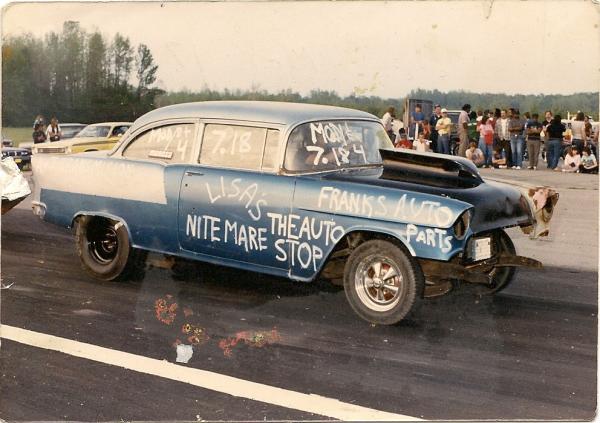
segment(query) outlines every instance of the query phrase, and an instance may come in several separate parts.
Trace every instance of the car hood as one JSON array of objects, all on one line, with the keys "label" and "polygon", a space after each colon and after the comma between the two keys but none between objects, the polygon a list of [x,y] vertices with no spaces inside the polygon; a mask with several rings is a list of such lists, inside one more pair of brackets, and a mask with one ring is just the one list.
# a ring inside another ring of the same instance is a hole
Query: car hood
[{"label": "car hood", "polygon": [[[108,137],[76,137],[68,139],[49,143],[44,143],[57,148],[72,146],[75,145],[80,145],[91,144],[99,142],[106,141]],[[36,145],[39,146],[41,145]]]},{"label": "car hood", "polygon": [[[516,188],[507,184],[483,180],[476,168],[470,161],[458,157],[436,154],[423,154],[401,151],[381,150],[383,161],[383,167],[350,169],[318,175],[322,179],[358,183],[373,187],[393,188],[405,191],[435,195],[464,202],[473,206],[473,213],[470,226],[475,234],[502,228],[521,226],[525,232],[537,235],[547,235],[549,217],[558,198],[557,194],[545,187],[546,201],[535,201],[533,197],[540,194],[538,188],[526,187]],[[536,213],[545,208],[546,212],[544,218],[538,217]],[[534,230],[539,220],[544,220],[538,225],[545,230]]]},{"label": "car hood", "polygon": [[17,147],[2,147],[2,151],[5,152],[27,152],[29,151],[25,148]]}]

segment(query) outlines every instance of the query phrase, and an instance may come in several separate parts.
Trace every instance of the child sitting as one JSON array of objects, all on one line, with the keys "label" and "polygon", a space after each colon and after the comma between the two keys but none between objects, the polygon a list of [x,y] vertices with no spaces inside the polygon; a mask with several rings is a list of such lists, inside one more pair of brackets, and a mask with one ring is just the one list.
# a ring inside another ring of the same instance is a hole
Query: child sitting
[{"label": "child sitting", "polygon": [[500,145],[498,148],[494,150],[494,153],[492,159],[492,168],[496,168],[505,169],[507,168],[507,161],[502,148]]},{"label": "child sitting", "polygon": [[477,167],[481,167],[485,162],[485,157],[481,149],[477,148],[477,143],[473,140],[471,140],[468,148],[466,152],[466,158],[472,161]]},{"label": "child sitting", "polygon": [[581,163],[581,158],[576,147],[568,147],[564,159],[564,163],[562,167],[562,172],[572,173],[579,172],[579,168]]},{"label": "child sitting", "polygon": [[407,138],[406,132],[404,128],[400,128],[399,132],[399,136],[396,140],[395,145],[394,143],[395,148],[403,148],[412,149],[412,143]]},{"label": "child sitting", "polygon": [[424,132],[420,132],[418,135],[418,139],[413,142],[413,149],[419,152],[425,152],[429,151],[429,140],[426,139],[425,134]]},{"label": "child sitting", "polygon": [[595,156],[591,151],[590,147],[584,147],[583,152],[581,159],[581,163],[579,167],[579,173],[585,173],[598,174],[598,163]]}]

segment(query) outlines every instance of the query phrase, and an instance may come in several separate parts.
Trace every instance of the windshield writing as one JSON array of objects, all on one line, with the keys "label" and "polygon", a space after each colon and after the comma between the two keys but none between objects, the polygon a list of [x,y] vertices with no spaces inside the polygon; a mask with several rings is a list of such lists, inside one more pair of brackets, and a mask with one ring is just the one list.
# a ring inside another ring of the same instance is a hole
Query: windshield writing
[{"label": "windshield writing", "polygon": [[380,123],[367,121],[322,121],[303,124],[294,129],[290,135],[287,147],[285,161],[285,168],[290,171],[320,171],[346,167],[361,166],[381,163],[381,158],[378,152],[379,148],[392,148],[391,142]]}]

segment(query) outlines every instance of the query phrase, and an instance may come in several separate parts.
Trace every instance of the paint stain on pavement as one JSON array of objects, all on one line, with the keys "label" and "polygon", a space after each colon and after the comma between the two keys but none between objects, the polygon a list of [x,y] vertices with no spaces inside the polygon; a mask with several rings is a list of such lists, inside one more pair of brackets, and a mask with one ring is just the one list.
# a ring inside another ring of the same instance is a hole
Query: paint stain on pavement
[{"label": "paint stain on pavement", "polygon": [[254,348],[260,348],[277,342],[281,340],[278,330],[274,329],[270,331],[245,331],[239,332],[233,337],[222,339],[219,343],[219,348],[221,348],[226,357],[231,357],[233,348],[240,343],[247,345]]},{"label": "paint stain on pavement", "polygon": [[163,323],[167,325],[171,325],[176,317],[176,312],[178,308],[178,304],[173,301],[172,295],[167,294],[164,298],[160,298],[155,301],[155,311],[157,319]]}]

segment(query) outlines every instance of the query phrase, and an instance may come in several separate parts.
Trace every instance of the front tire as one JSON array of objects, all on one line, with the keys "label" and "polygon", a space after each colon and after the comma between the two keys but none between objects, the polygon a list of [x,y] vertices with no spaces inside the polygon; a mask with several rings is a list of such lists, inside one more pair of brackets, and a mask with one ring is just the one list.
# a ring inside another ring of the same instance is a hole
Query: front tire
[{"label": "front tire", "polygon": [[133,275],[139,269],[144,257],[142,252],[131,247],[127,230],[122,223],[107,218],[91,216],[80,216],[76,222],[76,240],[77,252],[80,258],[83,269],[94,278],[107,281],[126,278]]},{"label": "front tire", "polygon": [[372,323],[389,325],[397,323],[406,317],[410,312],[415,310],[422,300],[425,281],[423,274],[417,262],[400,247],[391,242],[380,240],[370,240],[357,247],[350,256],[346,264],[344,272],[344,288],[347,299],[353,309],[361,318]]},{"label": "front tire", "polygon": [[[495,294],[507,288],[514,279],[516,274],[516,267],[512,266],[506,266],[504,267],[495,267],[488,272],[491,279],[490,285],[480,287],[480,295],[490,295]],[[503,253],[511,255],[516,255],[516,250],[512,241],[503,229],[496,233],[494,237],[496,245],[496,250],[498,255]]]}]

